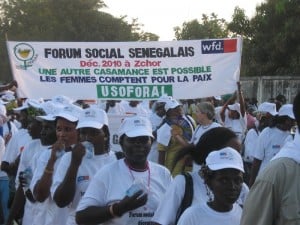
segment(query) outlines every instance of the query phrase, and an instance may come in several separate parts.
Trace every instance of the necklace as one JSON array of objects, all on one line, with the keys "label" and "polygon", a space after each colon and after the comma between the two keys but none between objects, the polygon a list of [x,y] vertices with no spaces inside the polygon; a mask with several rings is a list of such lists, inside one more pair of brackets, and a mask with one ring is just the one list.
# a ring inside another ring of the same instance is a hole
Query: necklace
[{"label": "necklace", "polygon": [[148,161],[147,161],[145,169],[138,169],[134,168],[128,163],[126,159],[124,161],[126,165],[133,180],[134,182],[136,178],[134,176],[132,171],[139,172],[143,172],[148,171],[147,185],[147,189],[149,193],[150,191],[150,184],[151,174],[149,165]]}]

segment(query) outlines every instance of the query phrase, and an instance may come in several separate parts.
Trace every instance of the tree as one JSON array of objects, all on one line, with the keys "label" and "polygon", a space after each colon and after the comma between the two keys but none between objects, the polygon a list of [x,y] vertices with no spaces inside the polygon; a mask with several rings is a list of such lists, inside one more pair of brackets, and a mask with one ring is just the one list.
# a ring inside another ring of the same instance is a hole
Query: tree
[{"label": "tree", "polygon": [[176,40],[193,40],[198,39],[219,38],[224,38],[228,36],[227,24],[225,20],[223,19],[219,19],[216,14],[212,13],[209,17],[205,14],[203,14],[200,22],[196,19],[193,20],[188,22],[184,22],[181,29],[179,26],[174,28]]},{"label": "tree", "polygon": [[0,38],[1,49],[0,56],[2,59],[0,63],[1,72],[0,76],[0,80],[7,81],[11,79],[9,65],[5,43],[5,33],[9,40],[24,41],[79,41],[92,41],[96,42],[107,41],[130,41],[147,40],[155,36],[150,33],[144,33],[135,19],[130,23],[126,22],[124,17],[116,18],[109,14],[101,11],[106,6],[102,0],[39,0],[0,0],[0,30],[2,35]]},{"label": "tree", "polygon": [[251,20],[250,25],[253,30],[253,37],[250,44],[251,51],[249,53],[252,59],[252,63],[248,67],[248,73],[263,75],[299,75],[300,71],[300,28],[298,24],[300,20],[300,6],[298,0],[269,0],[266,2],[261,4],[256,10],[256,16]]}]

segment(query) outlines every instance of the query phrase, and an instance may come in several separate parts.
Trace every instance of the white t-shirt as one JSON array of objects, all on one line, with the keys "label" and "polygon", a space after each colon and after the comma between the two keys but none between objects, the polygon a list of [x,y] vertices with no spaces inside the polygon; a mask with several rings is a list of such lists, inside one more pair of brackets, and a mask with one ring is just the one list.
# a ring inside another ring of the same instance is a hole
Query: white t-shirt
[{"label": "white t-shirt", "polygon": [[123,160],[118,160],[118,161],[104,167],[95,175],[88,188],[81,200],[78,206],[77,211],[83,210],[90,206],[105,206],[110,205],[121,200],[125,197],[127,191],[131,186],[135,180],[140,180],[147,184],[148,194],[148,200],[146,205],[132,211],[126,213],[121,217],[112,219],[104,223],[106,225],[112,224],[117,225],[136,225],[145,223],[150,221],[163,195],[170,183],[172,178],[169,171],[165,167],[149,161],[149,170],[142,172],[136,172],[129,169]]},{"label": "white t-shirt", "polygon": [[259,134],[254,128],[252,128],[247,132],[244,143],[244,151],[243,158],[245,162],[253,162],[253,157],[257,142]]},{"label": "white t-shirt", "polygon": [[[95,155],[91,158],[83,158],[78,170],[76,178],[76,188],[75,195],[72,202],[68,207],[69,211],[68,219],[66,224],[71,225],[76,224],[75,219],[75,211],[81,198],[84,194],[90,182],[93,177],[103,166],[111,163],[117,160],[115,153],[109,152],[110,153],[99,155]],[[57,168],[55,175],[53,179],[53,183],[51,187],[51,193],[52,199],[58,186],[62,183],[64,179],[71,162],[72,152],[68,152],[64,154]]]},{"label": "white t-shirt", "polygon": [[275,127],[271,128],[267,126],[260,134],[258,138],[257,145],[254,154],[254,158],[255,158],[262,161],[259,169],[259,173],[264,169],[269,162],[280,150],[285,143],[292,140],[293,139],[291,134],[287,131],[283,131]]},{"label": "white t-shirt", "polygon": [[[34,216],[32,221],[32,225],[54,225],[52,224],[59,225],[65,225],[67,220],[68,212],[68,207],[60,208],[57,206],[50,195],[44,202],[36,202],[33,208],[33,212]],[[43,149],[37,161],[36,167],[33,173],[33,177],[30,185],[30,189],[34,191],[34,187],[39,180],[42,176],[47,165],[49,159],[51,155],[51,150],[49,147],[43,146]],[[62,157],[61,155],[56,161],[54,165],[54,170],[53,175],[54,177],[58,165]],[[53,219],[53,220],[48,219],[50,218]]]},{"label": "white t-shirt", "polygon": [[148,117],[149,115],[148,110],[145,109],[141,104],[140,102],[136,107],[134,107],[130,106],[128,101],[121,101],[121,105],[124,109],[125,110],[125,114],[129,114],[141,116]]},{"label": "white t-shirt", "polygon": [[[24,169],[29,169],[33,172],[35,168],[33,167],[35,166],[33,162],[34,162],[36,157],[42,152],[42,146],[40,140],[41,139],[33,139],[32,141],[28,143],[24,146],[24,150],[21,154],[20,161],[19,165],[15,182],[17,188],[19,185],[19,181],[18,177],[20,172],[26,170]],[[24,208],[24,215],[22,220],[22,224],[25,225],[30,225],[32,224],[32,220],[34,216],[32,212],[32,208],[34,207],[34,203],[31,203],[26,197],[26,200]]]},{"label": "white t-shirt", "polygon": [[17,133],[12,136],[6,147],[6,150],[4,155],[2,161],[7,161],[5,162],[11,163],[15,161],[15,160],[23,150],[25,145],[32,140],[31,136],[29,134],[27,129],[20,129]]},{"label": "white t-shirt", "polygon": [[[158,116],[155,112],[151,112],[149,120],[150,119],[152,126],[152,130],[155,131],[159,126],[162,123],[163,117]],[[154,142],[152,144],[150,153],[148,155],[148,160],[152,161],[157,163],[158,161],[158,157],[157,142],[155,139]]]},{"label": "white t-shirt", "polygon": [[247,118],[245,114],[244,118],[240,113],[240,118],[238,119],[232,119],[228,117],[228,114],[225,114],[224,128],[225,127],[226,127],[230,129],[234,132],[235,132],[241,142],[242,143],[245,136],[245,133],[247,129]]},{"label": "white t-shirt", "polygon": [[7,136],[9,133],[10,131],[12,136],[13,135],[16,134],[19,130],[15,124],[14,122],[10,121],[11,129],[9,129],[8,124],[8,122],[4,123],[3,126],[3,137]]},{"label": "white t-shirt", "polygon": [[[0,136],[0,167],[1,165],[2,159],[5,152],[5,143],[4,139]],[[7,173],[1,170],[0,171],[0,178],[2,178],[3,180],[4,177],[8,179]]]},{"label": "white t-shirt", "polygon": [[208,203],[202,203],[191,207],[186,210],[182,215],[179,220],[178,225],[239,225],[242,213],[242,209],[238,204],[234,204],[232,209],[228,212],[218,212],[210,208],[207,204]]},{"label": "white t-shirt", "polygon": [[[160,224],[165,224],[167,225],[175,223],[176,217],[177,212],[181,204],[182,200],[184,196],[185,188],[185,179],[183,175],[177,175],[174,179],[171,184],[168,188],[160,202],[158,207],[152,219],[154,221]],[[200,203],[206,202],[209,200],[208,191],[205,184],[203,179],[199,176],[198,172],[192,172],[191,174],[193,181],[193,197],[191,207]],[[236,202],[242,206],[249,191],[249,189],[245,183],[243,183],[242,189],[238,200]]]},{"label": "white t-shirt", "polygon": [[[190,143],[194,143],[192,144],[196,145],[203,134],[211,129],[218,127],[222,127],[221,126],[219,123],[213,122],[211,124],[207,126],[199,125],[196,127],[195,132],[194,132],[192,137]],[[191,171],[200,171],[198,170],[202,167],[201,166],[193,162],[193,170]]]}]

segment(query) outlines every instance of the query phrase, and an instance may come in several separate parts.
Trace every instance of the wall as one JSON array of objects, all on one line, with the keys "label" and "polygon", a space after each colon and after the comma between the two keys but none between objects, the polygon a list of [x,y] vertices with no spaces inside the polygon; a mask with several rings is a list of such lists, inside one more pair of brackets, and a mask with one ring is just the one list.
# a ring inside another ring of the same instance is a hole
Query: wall
[{"label": "wall", "polygon": [[271,98],[275,98],[279,94],[283,94],[287,99],[288,103],[292,103],[294,97],[300,90],[300,76],[295,77],[287,76],[264,76],[260,77],[241,77],[241,83],[244,96],[249,98],[256,97],[259,103],[267,101]]}]

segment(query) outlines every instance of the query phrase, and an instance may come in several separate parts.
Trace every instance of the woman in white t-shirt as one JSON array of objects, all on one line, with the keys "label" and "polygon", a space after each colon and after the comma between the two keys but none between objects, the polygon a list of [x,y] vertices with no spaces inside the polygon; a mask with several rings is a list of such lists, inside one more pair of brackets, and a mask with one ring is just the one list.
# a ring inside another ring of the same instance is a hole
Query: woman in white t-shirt
[{"label": "woman in white t-shirt", "polygon": [[109,151],[109,145],[110,135],[108,125],[108,120],[105,110],[94,108],[85,108],[79,118],[79,119],[76,129],[79,130],[80,142],[73,146],[71,151],[64,154],[58,165],[57,170],[53,179],[53,184],[51,188],[51,194],[54,200],[59,207],[68,207],[69,210],[68,217],[66,224],[71,225],[76,224],[75,219],[75,210],[81,198],[84,194],[93,177],[103,166],[108,164],[117,160],[116,155]]},{"label": "woman in white t-shirt", "polygon": [[256,147],[254,151],[254,158],[250,177],[249,186],[253,185],[254,182],[257,176],[266,166],[274,156],[278,153],[285,143],[292,140],[293,138],[290,132],[291,128],[295,125],[295,118],[293,113],[292,104],[284,104],[280,109],[277,116],[273,117],[273,124],[263,130],[260,134],[257,141]]},{"label": "woman in white t-shirt", "polygon": [[210,225],[214,224],[231,225],[239,225],[242,212],[241,206],[236,203],[241,191],[243,182],[243,175],[244,171],[243,166],[243,162],[240,154],[236,150],[229,147],[227,147],[220,150],[211,152],[206,159],[206,165],[202,166],[201,170],[201,174],[205,182],[207,190],[213,192],[213,198],[206,202],[202,202],[187,209],[182,215],[179,220],[178,225]]},{"label": "woman in white t-shirt", "polygon": [[[213,105],[209,102],[201,102],[196,105],[196,109],[195,112],[198,125],[196,127],[190,142],[191,143],[195,145],[197,144],[200,138],[204,133],[213,128],[222,126],[220,124],[213,121],[213,120],[215,116],[215,110]],[[199,171],[200,167],[195,163],[193,163],[193,170],[191,171]]]},{"label": "woman in white t-shirt", "polygon": [[153,140],[151,123],[147,118],[138,116],[124,118],[119,130],[119,141],[125,156],[124,160],[119,160],[104,167],[94,176],[79,204],[76,215],[76,222],[79,224],[132,225],[145,224],[150,224],[151,219],[164,192],[172,179],[170,173],[165,167],[149,161],[147,159]]},{"label": "woman in white t-shirt", "polygon": [[[218,127],[210,130],[204,133],[201,137],[197,145],[182,149],[182,156],[178,155],[178,157],[184,157],[185,154],[190,154],[193,159],[197,164],[201,165],[204,163],[207,156],[211,151],[217,150],[226,147],[233,147],[238,153],[241,149],[241,144],[238,139],[235,133],[229,129],[224,127]],[[184,197],[186,181],[183,175],[177,175],[174,179],[161,200],[152,220],[157,225],[174,225],[178,219],[180,215],[179,210]],[[196,171],[189,174],[192,176],[193,189],[193,193],[192,200],[190,204],[192,206],[204,202],[208,201],[209,197],[211,197],[207,195],[207,190],[203,179],[200,175],[200,171]],[[237,202],[242,205],[244,201],[249,190],[246,184],[243,184],[243,188],[239,198]]]}]

